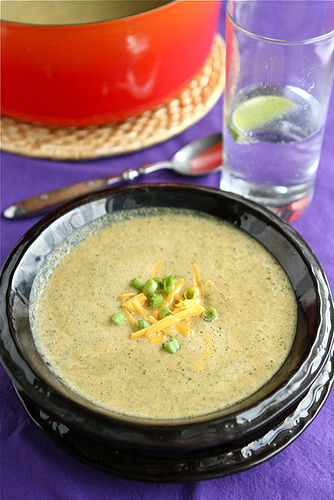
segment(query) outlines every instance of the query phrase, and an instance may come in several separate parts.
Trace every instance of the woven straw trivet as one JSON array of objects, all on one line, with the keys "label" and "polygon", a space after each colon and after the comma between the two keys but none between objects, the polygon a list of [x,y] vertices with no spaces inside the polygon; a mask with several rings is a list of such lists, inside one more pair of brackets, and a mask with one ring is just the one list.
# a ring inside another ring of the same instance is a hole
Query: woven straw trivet
[{"label": "woven straw trivet", "polygon": [[218,33],[214,41],[209,57],[201,70],[184,91],[166,103],[142,114],[122,121],[101,125],[82,127],[65,127],[43,126],[21,122],[8,117],[1,117],[1,149],[8,152],[33,157],[60,160],[72,160],[89,159],[124,154],[148,147],[166,140],[180,133],[204,117],[216,103],[223,91],[225,82],[225,43]]}]

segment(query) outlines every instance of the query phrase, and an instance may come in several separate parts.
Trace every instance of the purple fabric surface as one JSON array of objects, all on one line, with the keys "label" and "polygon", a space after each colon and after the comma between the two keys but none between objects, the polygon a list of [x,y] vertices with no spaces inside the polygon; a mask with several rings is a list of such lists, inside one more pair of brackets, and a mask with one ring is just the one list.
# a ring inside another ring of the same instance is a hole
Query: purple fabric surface
[{"label": "purple fabric surface", "polygon": [[[232,476],[200,482],[175,484],[150,484],[119,478],[90,468],[68,455],[47,439],[29,418],[20,403],[4,370],[0,367],[1,383],[0,390],[1,418],[1,496],[1,500],[32,499],[54,500],[115,499],[160,499],[197,500],[238,499],[313,500],[334,498],[334,393],[332,392],[317,417],[296,440],[274,457],[254,468]],[[57,162],[27,158],[5,153],[1,154],[1,210],[18,200],[46,190],[93,178],[117,173],[127,167],[136,168],[142,164],[170,158],[179,148],[195,138],[221,130],[222,104],[221,99],[213,110],[201,121],[180,135],[164,143],[139,152],[120,157],[78,162]],[[306,214],[292,224],[310,245],[323,267],[333,290],[334,282],[334,95],[333,91],[314,198]],[[1,217],[1,265],[19,239],[39,218],[9,221]],[[168,171],[154,174],[140,180],[145,182],[164,181],[189,181]],[[202,184],[219,187],[219,174],[212,174],[195,181]]]}]

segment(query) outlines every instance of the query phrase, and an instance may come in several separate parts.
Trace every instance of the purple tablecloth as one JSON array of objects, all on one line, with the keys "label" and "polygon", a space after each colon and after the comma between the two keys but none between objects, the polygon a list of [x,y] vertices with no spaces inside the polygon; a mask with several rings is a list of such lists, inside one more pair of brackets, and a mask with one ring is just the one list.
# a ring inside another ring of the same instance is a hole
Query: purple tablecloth
[{"label": "purple tablecloth", "polygon": [[[333,391],[316,418],[296,440],[278,454],[261,465],[235,475],[196,483],[172,484],[155,484],[143,483],[112,476],[89,467],[66,454],[44,436],[27,415],[20,403],[4,370],[0,366],[1,384],[1,500],[9,500],[98,499],[160,499],[197,500],[238,499],[313,500],[334,498],[334,395]],[[222,104],[221,99],[211,112],[197,124],[178,136],[164,143],[139,152],[124,156],[91,161],[61,162],[33,159],[2,153],[1,158],[1,211],[14,202],[42,191],[101,176],[111,175],[128,167],[135,168],[145,163],[170,158],[179,148],[195,138],[221,130]],[[317,256],[324,269],[333,291],[334,284],[334,95],[333,91],[314,198],[306,214],[292,224],[309,244]],[[1,266],[17,240],[39,219],[35,218],[11,221],[1,218]],[[171,172],[166,171],[154,174],[142,180],[146,182],[163,181],[189,181]],[[219,174],[212,174],[195,182],[219,188]],[[224,17],[223,13],[221,27],[223,33]]]}]

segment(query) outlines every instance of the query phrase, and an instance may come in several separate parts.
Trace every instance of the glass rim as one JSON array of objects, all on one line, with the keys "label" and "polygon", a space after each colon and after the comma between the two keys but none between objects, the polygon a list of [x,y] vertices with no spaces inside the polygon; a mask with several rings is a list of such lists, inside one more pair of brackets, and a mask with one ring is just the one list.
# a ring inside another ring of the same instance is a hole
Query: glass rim
[{"label": "glass rim", "polygon": [[258,34],[251,31],[239,24],[235,19],[230,11],[230,5],[239,1],[237,0],[228,0],[226,7],[226,13],[231,23],[241,31],[252,38],[265,41],[265,42],[274,43],[285,45],[302,45],[318,43],[331,38],[334,37],[334,28],[320,35],[308,38],[303,38],[295,40],[293,39],[286,39],[274,38]]}]

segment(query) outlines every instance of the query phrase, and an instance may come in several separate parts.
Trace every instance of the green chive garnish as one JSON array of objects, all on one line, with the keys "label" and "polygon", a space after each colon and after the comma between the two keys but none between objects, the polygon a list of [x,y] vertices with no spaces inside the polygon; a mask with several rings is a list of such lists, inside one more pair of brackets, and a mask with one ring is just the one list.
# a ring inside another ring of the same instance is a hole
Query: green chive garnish
[{"label": "green chive garnish", "polygon": [[136,325],[139,331],[140,330],[146,328],[150,326],[151,326],[151,324],[150,322],[146,320],[141,319],[136,322]]},{"label": "green chive garnish", "polygon": [[161,319],[169,315],[172,315],[172,312],[169,307],[166,306],[164,307],[160,310],[160,317]]},{"label": "green chive garnish", "polygon": [[143,291],[150,295],[154,294],[158,286],[157,282],[153,279],[148,279],[145,283],[143,287]]},{"label": "green chive garnish", "polygon": [[115,314],[111,317],[111,320],[114,324],[119,325],[124,322],[126,318],[123,313],[120,312]]},{"label": "green chive garnish", "polygon": [[163,279],[164,290],[166,294],[168,294],[172,292],[174,290],[175,286],[175,277],[171,275]]},{"label": "green chive garnish", "polygon": [[202,316],[204,321],[210,322],[214,320],[218,317],[218,314],[215,308],[211,307],[209,307],[203,312],[203,316]]},{"label": "green chive garnish", "polygon": [[197,296],[197,292],[195,288],[191,287],[189,288],[187,288],[184,293],[184,298],[187,299],[195,299]]},{"label": "green chive garnish", "polygon": [[144,286],[144,281],[140,279],[142,278],[137,277],[132,281],[131,285],[135,288],[140,291],[142,290]]},{"label": "green chive garnish", "polygon": [[153,308],[157,308],[161,306],[163,303],[164,302],[163,297],[161,294],[155,294],[155,293],[151,295],[148,295],[148,299],[153,307]]},{"label": "green chive garnish", "polygon": [[170,338],[164,345],[164,347],[169,353],[174,354],[179,348],[179,344],[177,340],[174,338]]},{"label": "green chive garnish", "polygon": [[153,279],[157,284],[158,285],[156,291],[157,292],[159,292],[163,290],[163,281],[159,278],[153,278]]},{"label": "green chive garnish", "polygon": [[170,308],[166,306],[164,307],[160,310],[160,317],[161,319],[167,317],[165,316],[170,316],[172,313],[173,312],[169,309]]}]

